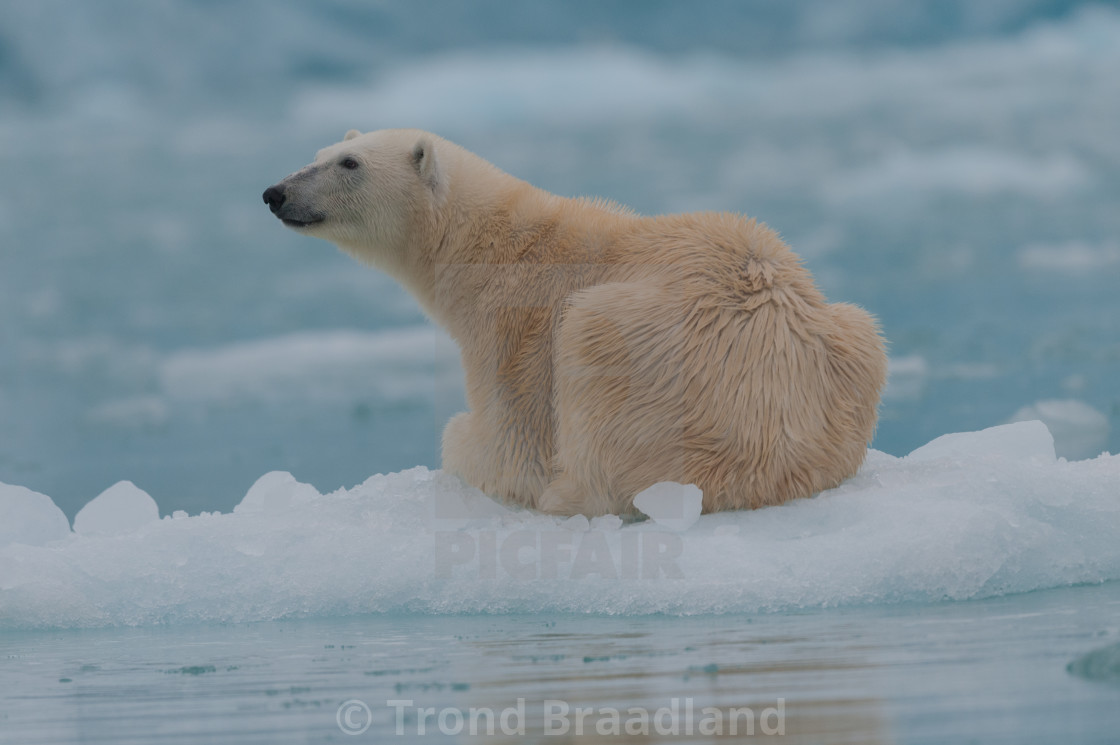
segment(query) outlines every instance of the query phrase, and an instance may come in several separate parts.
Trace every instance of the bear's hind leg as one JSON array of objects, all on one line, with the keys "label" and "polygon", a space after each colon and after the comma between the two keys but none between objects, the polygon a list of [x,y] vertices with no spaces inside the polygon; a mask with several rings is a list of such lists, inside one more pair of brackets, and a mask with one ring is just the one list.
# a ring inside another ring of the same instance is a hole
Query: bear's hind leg
[{"label": "bear's hind leg", "polygon": [[639,491],[661,480],[683,480],[686,471],[682,456],[682,398],[675,389],[680,367],[675,361],[680,344],[682,311],[672,294],[657,283],[637,281],[599,285],[574,294],[564,312],[555,347],[555,410],[557,430],[554,476],[537,507],[553,514],[622,514],[632,512],[632,499]]}]

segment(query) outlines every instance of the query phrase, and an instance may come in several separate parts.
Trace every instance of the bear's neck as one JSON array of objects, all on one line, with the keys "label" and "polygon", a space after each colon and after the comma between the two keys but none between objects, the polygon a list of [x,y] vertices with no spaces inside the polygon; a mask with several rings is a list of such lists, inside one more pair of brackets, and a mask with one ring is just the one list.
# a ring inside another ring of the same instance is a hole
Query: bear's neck
[{"label": "bear's neck", "polygon": [[414,246],[408,255],[421,258],[408,277],[399,277],[403,285],[413,293],[427,314],[464,347],[485,323],[484,314],[502,312],[502,303],[520,306],[552,306],[558,299],[551,296],[559,289],[535,280],[543,265],[556,262],[555,247],[569,243],[556,234],[565,230],[562,215],[565,200],[498,171],[498,178],[478,180],[474,173],[470,189],[451,190],[453,195],[442,210],[441,230],[425,239],[425,246]]}]

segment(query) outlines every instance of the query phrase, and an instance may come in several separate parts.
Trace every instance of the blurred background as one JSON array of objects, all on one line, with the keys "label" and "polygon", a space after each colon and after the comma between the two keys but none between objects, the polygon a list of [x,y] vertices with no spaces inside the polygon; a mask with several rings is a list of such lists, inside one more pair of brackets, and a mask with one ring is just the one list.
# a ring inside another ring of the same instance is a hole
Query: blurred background
[{"label": "blurred background", "polygon": [[802,255],[830,300],[858,302],[879,316],[891,346],[892,371],[874,447],[899,456],[941,434],[1043,415],[1071,459],[1120,449],[1120,5],[1069,0],[699,0],[692,2],[557,0],[404,1],[324,0],[0,0],[0,480],[48,493],[69,516],[114,481],[128,478],[153,495],[164,511],[230,510],[259,475],[283,469],[325,492],[418,464],[439,466],[439,431],[463,402],[456,350],[393,282],[320,242],[284,230],[261,203],[261,191],[353,128],[418,127],[436,131],[540,187],[563,195],[606,195],[645,213],[716,209],[746,213],[770,223]]}]

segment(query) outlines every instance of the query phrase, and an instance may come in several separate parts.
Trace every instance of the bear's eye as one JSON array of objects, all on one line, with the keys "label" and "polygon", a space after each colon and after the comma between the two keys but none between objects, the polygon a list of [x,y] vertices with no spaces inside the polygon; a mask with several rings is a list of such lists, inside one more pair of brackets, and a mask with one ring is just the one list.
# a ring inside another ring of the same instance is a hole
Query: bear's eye
[{"label": "bear's eye", "polygon": [[340,161],[340,165],[344,168],[351,170],[357,169],[360,166],[357,160],[351,157],[347,157]]}]

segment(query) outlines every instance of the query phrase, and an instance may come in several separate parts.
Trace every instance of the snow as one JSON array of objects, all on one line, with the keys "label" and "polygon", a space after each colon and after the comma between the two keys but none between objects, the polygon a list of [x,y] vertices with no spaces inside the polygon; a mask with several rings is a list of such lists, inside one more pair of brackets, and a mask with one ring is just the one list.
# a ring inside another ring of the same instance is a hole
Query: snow
[{"label": "snow", "polygon": [[1120,578],[1120,457],[1108,454],[1073,463],[1056,457],[1047,427],[1034,420],[941,437],[900,459],[871,449],[860,473],[840,486],[814,497],[756,511],[695,515],[699,496],[695,487],[666,484],[649,489],[638,501],[656,519],[627,523],[615,516],[559,518],[499,504],[450,475],[421,467],[371,478],[356,487],[325,494],[283,472],[262,475],[231,514],[180,512],[154,522],[148,496],[126,481],[107,490],[80,512],[73,534],[50,499],[18,487],[0,485],[0,628],[73,627],[206,621],[221,622],[363,613],[572,612],[598,614],[675,614],[748,613],[853,604],[963,600]]}]

